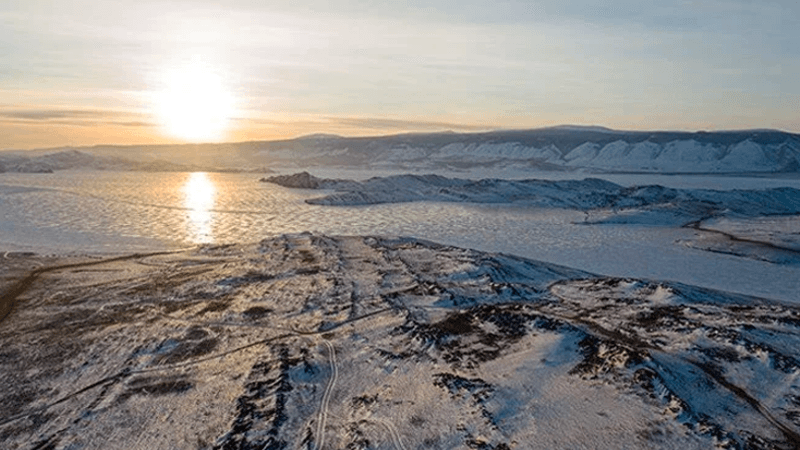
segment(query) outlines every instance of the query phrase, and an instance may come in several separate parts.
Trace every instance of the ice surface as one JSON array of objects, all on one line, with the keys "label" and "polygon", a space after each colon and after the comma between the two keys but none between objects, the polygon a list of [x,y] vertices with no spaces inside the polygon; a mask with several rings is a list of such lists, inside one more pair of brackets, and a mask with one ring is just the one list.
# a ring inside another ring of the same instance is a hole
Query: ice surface
[{"label": "ice surface", "polygon": [[[193,176],[186,173],[99,172],[61,172],[54,174],[1,174],[0,179],[10,193],[0,195],[0,251],[33,251],[41,253],[121,253],[150,251],[191,246],[201,242],[247,242],[288,232],[316,231],[328,234],[386,234],[414,236],[449,244],[495,252],[503,252],[557,263],[605,275],[670,280],[799,303],[800,267],[789,264],[776,265],[766,261],[698,250],[703,246],[689,245],[701,231],[663,226],[669,218],[676,227],[688,219],[684,216],[670,216],[668,211],[637,216],[634,223],[586,225],[586,219],[602,219],[601,211],[585,212],[500,203],[422,202],[334,208],[304,203],[329,191],[289,189],[258,181],[258,174],[207,174],[215,190],[213,207],[199,214],[185,206],[184,187]],[[621,187],[650,181],[676,188],[725,189],[791,186],[800,188],[796,179],[746,177],[603,175]],[[329,176],[368,180],[369,173],[329,170]],[[644,225],[649,216],[658,226]],[[628,217],[617,210],[617,221]]]}]

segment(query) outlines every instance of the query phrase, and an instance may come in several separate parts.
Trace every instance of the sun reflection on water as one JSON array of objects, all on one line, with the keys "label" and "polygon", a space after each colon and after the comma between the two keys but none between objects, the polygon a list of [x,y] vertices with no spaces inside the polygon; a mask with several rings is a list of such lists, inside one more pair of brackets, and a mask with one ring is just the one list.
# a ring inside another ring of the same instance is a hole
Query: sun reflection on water
[{"label": "sun reflection on water", "polygon": [[216,187],[207,174],[203,172],[196,172],[189,175],[182,188],[184,196],[184,205],[188,211],[187,233],[191,242],[196,243],[209,243],[213,242],[213,232],[212,228],[213,216],[213,208],[215,203]]}]

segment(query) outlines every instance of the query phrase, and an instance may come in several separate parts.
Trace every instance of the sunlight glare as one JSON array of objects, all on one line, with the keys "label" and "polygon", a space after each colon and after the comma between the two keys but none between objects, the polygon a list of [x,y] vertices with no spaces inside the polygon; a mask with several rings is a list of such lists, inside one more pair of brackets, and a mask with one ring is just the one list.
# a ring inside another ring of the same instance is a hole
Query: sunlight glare
[{"label": "sunlight glare", "polygon": [[209,178],[207,174],[202,172],[196,172],[190,174],[182,189],[184,196],[184,205],[188,211],[188,224],[187,231],[193,243],[208,243],[213,242],[212,224],[213,220],[212,209],[215,203],[216,188],[213,182]]},{"label": "sunlight glare", "polygon": [[173,137],[191,142],[223,140],[234,112],[235,99],[219,75],[209,68],[201,65],[194,65],[169,72],[164,78],[162,91],[156,93],[154,100],[155,111],[162,126],[167,134]]}]

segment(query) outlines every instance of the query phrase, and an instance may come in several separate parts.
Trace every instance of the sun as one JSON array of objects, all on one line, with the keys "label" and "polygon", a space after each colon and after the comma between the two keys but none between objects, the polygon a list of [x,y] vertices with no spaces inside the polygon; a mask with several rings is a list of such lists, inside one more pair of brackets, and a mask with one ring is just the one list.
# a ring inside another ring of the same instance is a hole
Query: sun
[{"label": "sun", "polygon": [[175,138],[190,142],[217,141],[224,138],[234,113],[235,98],[226,86],[221,77],[208,68],[200,66],[193,66],[171,71],[164,77],[163,89],[155,95],[154,101],[156,114],[166,134]]}]

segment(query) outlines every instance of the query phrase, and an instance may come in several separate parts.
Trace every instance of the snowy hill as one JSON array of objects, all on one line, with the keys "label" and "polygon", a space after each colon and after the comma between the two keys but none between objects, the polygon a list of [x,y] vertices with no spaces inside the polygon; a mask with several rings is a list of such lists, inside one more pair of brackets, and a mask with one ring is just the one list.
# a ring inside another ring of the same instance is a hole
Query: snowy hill
[{"label": "snowy hill", "polygon": [[368,138],[323,137],[251,144],[252,158],[258,160],[271,160],[273,164],[295,166],[331,166],[383,169],[433,170],[442,169],[466,169],[476,167],[514,168],[540,170],[585,170],[619,172],[694,173],[793,172],[800,170],[800,136],[785,132],[765,130],[718,132],[640,132],[618,131],[596,127],[575,127],[565,126],[533,130],[462,134],[453,133],[413,134]]},{"label": "snowy hill", "polygon": [[484,253],[407,238],[377,237],[335,237],[303,234],[270,238],[255,244],[206,247],[180,253],[59,261],[13,258],[6,263],[32,266],[48,280],[19,288],[19,303],[0,329],[0,367],[6,384],[0,394],[0,439],[6,448],[132,449],[190,448],[207,449],[601,449],[788,449],[800,446],[800,359],[800,312],[797,307],[674,283],[602,277],[560,266],[499,254]]},{"label": "snowy hill", "polygon": [[72,149],[58,151],[48,152],[12,152],[0,153],[0,172],[37,173],[50,173],[61,170],[124,170],[147,171],[191,171],[194,167],[165,161],[147,160],[134,160],[112,155],[106,155]]},{"label": "snowy hill", "polygon": [[310,204],[341,206],[424,201],[487,203],[512,203],[536,207],[562,208],[602,212],[603,221],[645,222],[667,224],[680,224],[720,215],[743,217],[796,214],[800,213],[800,190],[785,187],[761,190],[739,190],[725,191],[701,189],[674,189],[657,185],[625,187],[602,179],[564,180],[557,181],[532,179],[522,180],[484,179],[477,181],[433,175],[400,175],[385,177],[375,177],[364,181],[321,179],[304,172],[298,174],[268,177],[261,181],[293,188],[319,189],[337,191],[321,197],[305,200]]},{"label": "snowy hill", "polygon": [[[225,169],[251,169],[261,167],[286,170],[322,167],[368,170],[435,171],[459,171],[479,168],[512,169],[524,172],[547,170],[570,171],[673,173],[719,173],[800,172],[800,135],[771,130],[726,131],[722,132],[620,131],[599,127],[559,126],[532,130],[499,131],[480,133],[447,133],[407,134],[372,137],[346,137],[323,134],[316,134],[288,140],[244,142],[239,143],[132,146],[100,146],[81,148],[82,153],[143,161],[162,159],[176,164]],[[4,164],[3,159],[11,152],[0,153],[0,164]]]}]

